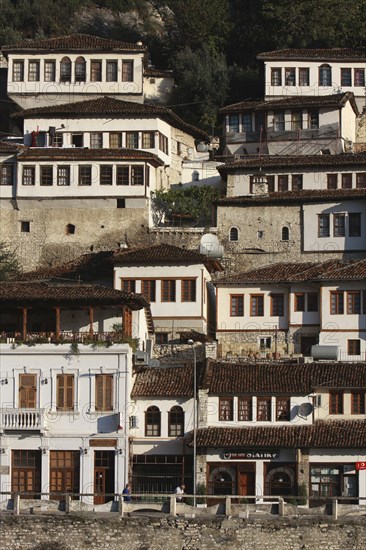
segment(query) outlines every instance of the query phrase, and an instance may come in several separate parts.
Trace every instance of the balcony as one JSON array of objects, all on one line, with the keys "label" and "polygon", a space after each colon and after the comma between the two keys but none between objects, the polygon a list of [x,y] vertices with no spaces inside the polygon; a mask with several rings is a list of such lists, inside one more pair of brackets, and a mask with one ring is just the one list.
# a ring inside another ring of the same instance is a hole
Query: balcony
[{"label": "balcony", "polygon": [[80,332],[62,331],[58,334],[55,332],[28,332],[24,335],[20,332],[10,332],[4,331],[0,333],[0,344],[10,344],[19,345],[24,344],[29,346],[33,346],[37,344],[68,344],[75,343],[96,345],[103,344],[107,347],[113,344],[120,344],[125,343],[130,345],[134,350],[138,345],[138,339],[128,335],[122,331],[100,332]]},{"label": "balcony", "polygon": [[44,409],[13,409],[8,408],[4,409],[0,409],[0,432],[5,431],[35,431],[44,432],[46,429],[46,417]]}]

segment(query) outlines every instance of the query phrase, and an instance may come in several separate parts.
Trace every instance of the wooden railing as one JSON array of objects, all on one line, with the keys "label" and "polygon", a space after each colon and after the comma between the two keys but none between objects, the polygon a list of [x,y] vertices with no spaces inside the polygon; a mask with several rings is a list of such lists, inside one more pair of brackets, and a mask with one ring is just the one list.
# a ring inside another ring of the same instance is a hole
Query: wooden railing
[{"label": "wooden railing", "polygon": [[0,343],[15,344],[20,344],[22,343],[30,345],[49,343],[54,343],[58,344],[75,342],[79,343],[90,344],[98,342],[111,343],[129,343],[134,339],[126,335],[123,331],[119,332],[114,331],[108,332],[94,332],[92,333],[88,331],[79,332],[67,331],[62,331],[58,334],[55,332],[27,332],[24,338],[21,332],[4,332],[6,331],[0,333]]}]

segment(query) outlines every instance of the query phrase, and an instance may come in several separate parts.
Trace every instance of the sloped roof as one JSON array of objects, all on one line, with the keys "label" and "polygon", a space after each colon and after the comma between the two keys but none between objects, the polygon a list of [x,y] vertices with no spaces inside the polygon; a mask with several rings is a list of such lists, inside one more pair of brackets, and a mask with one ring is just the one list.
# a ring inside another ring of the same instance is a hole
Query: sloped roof
[{"label": "sloped roof", "polygon": [[184,121],[171,110],[162,106],[144,103],[130,102],[121,100],[106,96],[95,99],[79,101],[46,107],[40,107],[28,109],[14,113],[11,117],[34,118],[79,118],[83,117],[92,118],[96,118],[113,116],[115,118],[160,118],[166,121],[174,127],[178,128],[195,137],[200,140],[209,140],[208,134],[202,130]]},{"label": "sloped roof", "polygon": [[135,266],[142,265],[146,266],[165,265],[192,265],[201,264],[205,265],[206,269],[211,272],[216,271],[223,271],[223,268],[218,260],[203,255],[194,251],[166,244],[162,244],[149,247],[132,249],[121,252],[115,254],[114,261],[115,265],[122,266]]},{"label": "sloped roof", "polygon": [[320,107],[343,107],[349,100],[356,114],[360,114],[354,99],[354,94],[351,92],[345,92],[343,93],[337,94],[306,96],[297,95],[291,96],[284,96],[280,98],[265,100],[254,100],[250,99],[241,101],[221,108],[219,112],[223,114],[250,111],[266,111],[276,109],[295,108]]},{"label": "sloped roof", "polygon": [[85,34],[74,34],[58,37],[34,40],[24,40],[14,44],[2,46],[1,49],[4,54],[23,51],[50,52],[85,52],[106,51],[104,52],[129,51],[144,52],[147,48],[142,45]]},{"label": "sloped roof", "polygon": [[16,146],[18,145],[8,142],[0,141],[0,154],[8,154],[17,153],[21,147],[22,146]]},{"label": "sloped roof", "polygon": [[160,78],[173,78],[173,71],[169,70],[164,70],[150,67],[146,67],[148,68],[145,68],[143,74],[144,76],[149,78],[153,77]]},{"label": "sloped roof", "polygon": [[305,190],[297,191],[275,192],[264,195],[251,195],[232,197],[225,197],[214,202],[219,206],[239,206],[270,205],[286,206],[289,205],[300,205],[306,203],[314,203],[329,202],[345,200],[360,200],[366,198],[366,189],[342,189],[330,190],[327,189],[323,190]]},{"label": "sloped roof", "polygon": [[141,397],[159,397],[163,398],[176,397],[193,397],[193,365],[188,366],[170,367],[146,367],[137,372],[135,380],[131,394],[131,398]]},{"label": "sloped roof", "polygon": [[327,48],[329,49],[321,48],[305,48],[303,49],[284,49],[272,51],[262,52],[257,55],[257,59],[270,60],[287,59],[332,61],[341,60],[366,61],[366,48]]},{"label": "sloped roof", "polygon": [[344,421],[318,421],[311,425],[296,425],[234,428],[224,427],[210,427],[197,430],[197,447],[229,448],[244,448],[248,449],[263,448],[325,448],[350,449],[366,447],[366,420]]}]

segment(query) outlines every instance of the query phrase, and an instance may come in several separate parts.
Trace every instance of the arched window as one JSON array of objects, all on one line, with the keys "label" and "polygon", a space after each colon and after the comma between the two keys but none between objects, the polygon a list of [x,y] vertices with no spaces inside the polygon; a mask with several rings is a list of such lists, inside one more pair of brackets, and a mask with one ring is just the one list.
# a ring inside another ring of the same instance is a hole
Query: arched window
[{"label": "arched window", "polygon": [[61,82],[71,82],[71,61],[69,57],[64,57],[61,59],[60,66],[60,78]]},{"label": "arched window", "polygon": [[289,228],[285,226],[283,227],[282,228],[282,236],[281,234],[282,241],[288,241],[289,239]]},{"label": "arched window", "polygon": [[173,406],[168,414],[168,437],[178,437],[184,435],[184,412],[181,406]]},{"label": "arched window", "polygon": [[75,225],[71,224],[68,224],[66,227],[66,233],[67,235],[71,235],[75,234],[76,229]]},{"label": "arched window", "polygon": [[235,227],[231,227],[230,230],[229,240],[232,241],[238,241],[238,234],[239,236],[238,229]]},{"label": "arched window", "polygon": [[332,71],[330,65],[326,64],[324,64],[319,67],[319,85],[322,86],[331,86],[332,84]]},{"label": "arched window", "polygon": [[147,410],[145,414],[145,436],[161,436],[161,414],[159,408],[155,406],[150,406]]},{"label": "arched window", "polygon": [[86,62],[84,58],[85,57],[79,56],[75,61],[75,82],[85,82],[86,80]]}]

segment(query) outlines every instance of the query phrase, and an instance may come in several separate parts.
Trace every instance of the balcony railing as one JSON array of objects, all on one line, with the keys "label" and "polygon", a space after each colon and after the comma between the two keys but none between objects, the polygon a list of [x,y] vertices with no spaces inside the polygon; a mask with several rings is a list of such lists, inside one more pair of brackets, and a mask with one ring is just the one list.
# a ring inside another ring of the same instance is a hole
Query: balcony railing
[{"label": "balcony railing", "polygon": [[133,346],[136,339],[127,335],[123,331],[97,332],[92,333],[88,332],[82,332],[62,331],[58,334],[55,332],[27,332],[24,338],[21,332],[4,332],[6,331],[0,333],[0,343],[15,344],[22,344],[32,345],[49,343],[62,344],[66,344],[75,342],[84,344],[103,343],[107,344],[120,343],[128,343]]},{"label": "balcony railing", "polygon": [[46,428],[46,421],[44,409],[13,409],[7,408],[0,410],[0,430],[10,430],[33,431],[44,431]]}]

